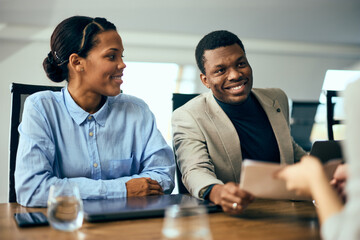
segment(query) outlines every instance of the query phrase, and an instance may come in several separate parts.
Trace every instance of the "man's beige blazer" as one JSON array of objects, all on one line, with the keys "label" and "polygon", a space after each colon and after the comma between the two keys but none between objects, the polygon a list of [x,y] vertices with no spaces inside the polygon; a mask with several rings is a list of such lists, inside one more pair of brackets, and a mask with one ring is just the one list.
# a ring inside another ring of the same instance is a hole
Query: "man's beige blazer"
[{"label": "man's beige blazer", "polygon": [[[173,112],[172,120],[173,142],[178,165],[182,174],[182,179],[184,184],[191,194],[196,197],[201,198],[203,193],[202,189],[212,184],[223,184],[229,182],[234,182],[239,183],[240,177],[242,158],[240,143],[236,130],[231,121],[215,100],[211,91],[206,93],[201,94]],[[252,92],[260,103],[268,117],[278,143],[280,154],[280,160],[282,164],[291,164],[300,159],[306,152],[299,146],[294,141],[290,134],[289,123],[289,112],[288,99],[285,93],[279,89],[257,89],[253,88]]]}]

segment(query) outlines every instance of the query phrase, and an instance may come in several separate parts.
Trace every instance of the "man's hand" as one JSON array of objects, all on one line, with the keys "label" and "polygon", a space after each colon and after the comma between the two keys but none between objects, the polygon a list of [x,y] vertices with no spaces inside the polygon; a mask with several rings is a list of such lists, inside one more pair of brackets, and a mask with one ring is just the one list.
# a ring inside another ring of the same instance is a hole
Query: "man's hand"
[{"label": "man's hand", "polygon": [[346,194],[345,189],[346,181],[348,177],[348,165],[346,164],[340,164],[336,169],[332,180],[330,182],[331,185],[335,188],[344,203],[346,200]]},{"label": "man's hand", "polygon": [[247,192],[239,188],[239,184],[235,184],[234,182],[230,182],[224,185],[215,185],[212,189],[209,196],[210,200],[216,204],[221,206],[224,212],[232,214],[239,214],[254,200],[254,196]]},{"label": "man's hand", "polygon": [[157,181],[153,180],[150,178],[135,178],[126,182],[127,193],[127,197],[138,196],[154,195],[158,195],[163,194],[163,190],[162,188]]}]

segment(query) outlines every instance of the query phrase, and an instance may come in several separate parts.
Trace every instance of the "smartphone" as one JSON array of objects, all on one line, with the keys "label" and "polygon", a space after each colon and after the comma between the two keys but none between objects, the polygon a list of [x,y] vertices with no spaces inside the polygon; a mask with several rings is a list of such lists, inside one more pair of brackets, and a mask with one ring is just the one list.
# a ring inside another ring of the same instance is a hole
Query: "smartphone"
[{"label": "smartphone", "polygon": [[27,213],[15,213],[14,216],[15,220],[17,223],[19,227],[27,227],[40,226],[44,226],[49,225],[47,218],[42,212],[31,212]]}]

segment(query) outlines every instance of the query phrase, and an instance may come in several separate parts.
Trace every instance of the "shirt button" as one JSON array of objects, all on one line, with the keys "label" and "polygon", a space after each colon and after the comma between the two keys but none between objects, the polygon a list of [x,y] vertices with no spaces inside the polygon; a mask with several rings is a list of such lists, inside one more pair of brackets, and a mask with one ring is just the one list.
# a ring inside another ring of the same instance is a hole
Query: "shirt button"
[{"label": "shirt button", "polygon": [[91,120],[92,118],[92,116],[90,116],[89,115],[88,120]]},{"label": "shirt button", "polygon": [[98,165],[99,164],[95,163],[93,165],[96,169]]},{"label": "shirt button", "polygon": [[279,108],[277,108],[277,112],[281,112],[281,109]]},{"label": "shirt button", "polygon": [[89,136],[93,136],[93,132],[91,132],[90,131]]}]

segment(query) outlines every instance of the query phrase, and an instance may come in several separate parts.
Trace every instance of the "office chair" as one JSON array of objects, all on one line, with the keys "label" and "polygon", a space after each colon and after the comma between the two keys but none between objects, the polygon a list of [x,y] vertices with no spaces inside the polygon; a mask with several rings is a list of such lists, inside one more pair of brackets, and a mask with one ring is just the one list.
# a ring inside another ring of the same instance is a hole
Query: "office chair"
[{"label": "office chair", "polygon": [[297,144],[298,144],[306,151],[310,151],[312,144],[310,137],[315,120],[315,117],[319,102],[315,102],[293,101],[292,106],[291,118],[291,122],[290,126],[291,134]]},{"label": "office chair", "polygon": [[333,102],[333,98],[337,97],[341,97],[341,91],[329,90],[324,91],[326,98],[327,119],[328,140],[334,140],[334,137],[333,126],[338,124],[342,124],[343,122],[339,120],[334,119],[334,110],[335,102]]},{"label": "office chair", "polygon": [[[181,106],[193,98],[199,95],[200,94],[189,94],[173,93],[172,101],[173,105],[173,111]],[[179,167],[176,160],[176,155],[175,153],[176,170],[176,179],[179,192],[179,193],[184,194],[189,193],[182,181],[182,175],[180,171]]]},{"label": "office chair", "polygon": [[19,138],[18,127],[21,121],[22,111],[23,111],[23,107],[26,97],[36,92],[47,90],[56,91],[60,91],[63,87],[53,86],[48,86],[32,85],[24,84],[12,83],[10,87],[11,95],[11,111],[10,134],[10,159],[9,163],[10,167],[9,166],[10,171],[9,178],[9,202],[16,202],[15,184],[14,175],[16,163],[16,155],[18,146]]}]

